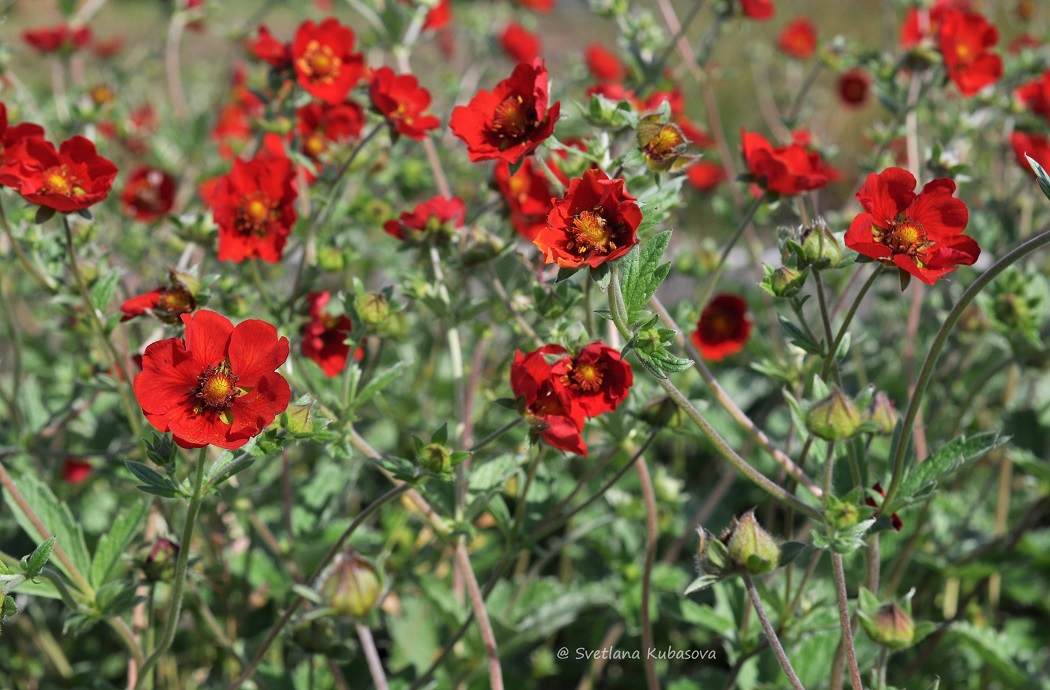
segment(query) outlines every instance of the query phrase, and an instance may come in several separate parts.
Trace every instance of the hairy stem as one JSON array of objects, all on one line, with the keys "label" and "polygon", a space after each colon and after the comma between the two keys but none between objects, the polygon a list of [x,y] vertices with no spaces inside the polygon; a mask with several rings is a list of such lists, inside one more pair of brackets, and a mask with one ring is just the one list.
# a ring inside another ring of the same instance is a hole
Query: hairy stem
[{"label": "hairy stem", "polygon": [[805,690],[793,668],[766,613],[761,601],[759,594],[749,573],[744,573],[744,579],[746,588],[756,613],[759,618],[770,645],[782,669],[787,676],[794,690]]}]

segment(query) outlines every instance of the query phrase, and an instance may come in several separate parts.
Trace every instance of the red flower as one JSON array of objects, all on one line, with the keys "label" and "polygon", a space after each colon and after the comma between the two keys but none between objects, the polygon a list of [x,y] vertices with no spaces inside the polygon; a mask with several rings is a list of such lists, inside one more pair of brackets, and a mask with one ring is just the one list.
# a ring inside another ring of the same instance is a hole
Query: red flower
[{"label": "red flower", "polygon": [[24,31],[22,35],[23,40],[36,50],[42,53],[65,52],[72,52],[87,45],[91,39],[91,30],[85,26],[74,29],[64,24],[52,27],[48,27]]},{"label": "red flower", "polygon": [[32,136],[23,139],[10,150],[5,152],[5,164],[0,170],[0,183],[14,187],[30,202],[62,212],[71,212],[85,209],[107,198],[118,169],[111,161],[98,155],[95,146],[90,140],[78,135],[63,142],[57,152],[53,144],[40,137]]},{"label": "red flower", "polygon": [[218,178],[205,201],[212,211],[219,235],[218,260],[239,262],[249,258],[257,258],[274,263],[280,260],[284,245],[297,218],[294,202],[298,194],[293,186],[294,173],[291,161],[263,151],[250,161],[235,159],[231,172]]},{"label": "red flower", "polygon": [[715,296],[702,311],[695,330],[691,335],[691,339],[704,359],[712,361],[719,361],[730,355],[740,352],[744,347],[749,337],[752,323],[747,317],[747,303],[743,298],[734,294],[722,293]]},{"label": "red flower", "polygon": [[[414,207],[413,212],[402,212],[398,219],[392,219],[384,222],[384,230],[393,237],[403,241],[434,238],[438,240],[446,239],[457,229],[464,225],[465,205],[462,199],[455,197],[444,197],[436,196]],[[408,231],[413,231],[410,235]]]},{"label": "red flower", "polygon": [[297,110],[297,129],[302,152],[313,161],[321,163],[330,144],[341,144],[358,139],[362,130],[365,117],[361,107],[353,102],[331,105],[313,102]]},{"label": "red flower", "polygon": [[636,231],[642,220],[642,214],[635,198],[625,190],[623,179],[611,179],[600,169],[592,168],[585,171],[582,178],[574,178],[570,183],[564,197],[556,202],[548,217],[548,227],[541,230],[533,242],[543,252],[545,263],[557,263],[560,267],[577,268],[587,265],[593,268],[624,255],[638,242]]},{"label": "red flower", "polygon": [[510,58],[516,62],[530,63],[540,56],[541,44],[539,37],[516,22],[511,22],[500,35],[499,40],[502,49]]},{"label": "red flower", "polygon": [[124,213],[141,222],[154,222],[160,220],[170,212],[174,204],[175,186],[175,179],[166,171],[148,166],[141,166],[134,170],[128,179],[121,197]]},{"label": "red flower", "polygon": [[96,39],[91,46],[91,52],[97,57],[101,59],[108,59],[118,54],[123,48],[123,39],[117,35],[108,39]]},{"label": "red flower", "polygon": [[261,24],[258,28],[257,38],[253,41],[248,42],[246,47],[256,59],[267,63],[278,70],[290,69],[293,65],[293,60],[291,44],[278,41],[270,32],[266,24]]},{"label": "red flower", "polygon": [[525,239],[532,242],[541,230],[547,226],[547,218],[553,207],[552,198],[553,191],[550,183],[538,164],[531,158],[526,160],[514,174],[510,175],[510,164],[505,161],[498,161],[494,174],[497,187],[507,202],[510,212],[510,219],[516,231]]},{"label": "red flower", "polygon": [[607,49],[600,43],[589,43],[585,49],[585,59],[588,70],[593,77],[600,82],[610,82],[617,83],[622,82],[626,74],[626,68],[620,59],[612,52]]},{"label": "red flower", "polygon": [[182,315],[186,339],[172,338],[152,343],[143,354],[143,370],[134,380],[135,395],[148,421],[161,432],[171,431],[176,443],[184,449],[212,445],[235,450],[261,432],[289,404],[291,392],[286,380],[275,371],[287,358],[290,349],[287,338],[279,337],[275,327],[260,320],[247,320],[234,327],[228,319],[212,311],[202,310],[193,315]]},{"label": "red flower", "polygon": [[530,64],[520,63],[509,78],[498,83],[493,92],[480,90],[467,106],[457,106],[452,112],[450,127],[456,136],[466,143],[471,162],[500,159],[515,163],[534,151],[540,143],[552,134],[560,111],[560,102],[552,103],[548,109],[549,93],[547,69],[538,58]]},{"label": "red flower", "polygon": [[980,253],[980,248],[973,239],[962,234],[968,221],[968,211],[964,202],[954,197],[955,183],[948,178],[939,178],[927,183],[917,196],[914,191],[916,180],[908,171],[898,168],[889,168],[878,174],[871,173],[856,195],[865,211],[855,217],[845,235],[845,244],[859,253],[900,269],[931,285],[939,278],[963,265],[973,265]]},{"label": "red flower", "polygon": [[29,123],[23,123],[9,127],[6,105],[0,101],[0,184],[16,187],[18,183],[17,172],[11,172],[16,176],[10,181],[4,181],[3,177],[5,168],[10,160],[20,159],[20,154],[15,154],[14,149],[27,139],[32,138],[44,139],[44,129],[38,125]]},{"label": "red flower", "polygon": [[1021,168],[1034,177],[1035,173],[1026,159],[1026,154],[1032,158],[1045,169],[1050,169],[1050,140],[1045,136],[1029,132],[1015,131],[1011,133],[1011,144],[1017,161]]},{"label": "red flower", "polygon": [[194,293],[183,279],[195,283],[190,278],[171,271],[169,279],[170,287],[160,287],[150,292],[135,296],[125,301],[120,308],[123,313],[121,323],[149,313],[165,323],[174,324],[180,323],[181,315],[193,312],[197,306]]},{"label": "red flower", "polygon": [[852,69],[842,74],[838,80],[838,90],[840,98],[847,107],[858,107],[866,103],[869,93],[869,81],[865,71],[858,69]]},{"label": "red flower", "polygon": [[[301,332],[303,337],[302,350],[303,355],[318,364],[328,377],[334,377],[343,371],[350,355],[350,346],[345,342],[351,331],[351,321],[346,315],[337,316],[330,315],[324,308],[330,300],[330,291],[310,292],[306,298],[309,305],[310,321],[304,325]],[[364,354],[362,348],[357,348],[353,355],[355,360],[360,361]]]},{"label": "red flower", "polygon": [[742,9],[744,15],[752,19],[759,20],[766,20],[772,18],[774,14],[774,9],[772,0],[740,0]]},{"label": "red flower", "polygon": [[583,456],[587,456],[587,449],[581,435],[584,424],[583,414],[574,409],[565,389],[556,383],[547,355],[565,355],[565,349],[558,345],[550,344],[523,355],[520,350],[516,351],[510,374],[513,394],[521,401],[525,415],[535,433],[553,447]]},{"label": "red flower", "polygon": [[614,411],[627,396],[633,381],[633,374],[629,363],[622,359],[618,350],[596,341],[584,347],[575,358],[566,357],[553,365],[551,373],[557,387],[564,389],[568,396],[574,412],[588,418]]},{"label": "red flower", "polygon": [[1002,60],[999,56],[987,51],[998,42],[998,32],[995,26],[987,21],[982,15],[972,12],[952,11],[945,13],[938,35],[939,45],[949,76],[964,96],[971,96],[999,79],[1003,70]]},{"label": "red flower", "polygon": [[334,18],[327,18],[319,26],[309,19],[298,27],[292,43],[291,51],[299,85],[311,95],[330,104],[336,104],[345,100],[350,91],[360,80],[366,71],[361,53],[352,53],[355,40],[354,32]]},{"label": "red flower", "polygon": [[686,171],[687,180],[692,187],[701,192],[709,192],[725,181],[727,177],[724,168],[721,164],[705,160],[701,160],[689,167]]},{"label": "red flower", "polygon": [[1022,85],[1015,90],[1015,97],[1029,110],[1050,120],[1050,70],[1047,70],[1037,79]]},{"label": "red flower", "polygon": [[425,19],[423,27],[424,30],[438,30],[446,27],[451,24],[452,18],[451,4],[450,0],[438,0],[438,3],[429,10]]},{"label": "red flower", "polygon": [[971,8],[969,0],[936,0],[933,7],[929,9],[910,8],[901,27],[899,37],[901,46],[906,49],[911,48],[926,39],[935,39],[939,32],[941,23],[946,13],[954,11],[970,12]]},{"label": "red flower", "polygon": [[817,36],[815,27],[809,19],[804,17],[797,17],[787,24],[782,30],[778,39],[778,46],[780,50],[790,56],[803,60],[813,57],[817,46]]},{"label": "red flower", "polygon": [[810,151],[799,143],[774,148],[759,134],[742,131],[744,157],[752,175],[757,183],[768,191],[789,195],[822,188],[832,181],[839,179],[839,172],[825,163],[816,152]]},{"label": "red flower", "polygon": [[[895,531],[900,531],[903,526],[903,522],[899,516],[895,513],[890,516],[891,521],[891,525]],[[867,496],[865,499],[865,504],[872,507],[878,508],[879,506],[873,497]],[[873,490],[883,497],[885,497],[885,492],[882,488],[880,483],[876,483],[873,487]]]},{"label": "red flower", "polygon": [[431,102],[431,96],[425,88],[420,87],[417,78],[412,75],[396,75],[389,67],[382,67],[374,71],[370,87],[370,95],[373,106],[388,119],[398,133],[420,142],[426,136],[428,131],[437,128],[440,124],[438,118],[426,112]]},{"label": "red flower", "polygon": [[219,155],[224,158],[232,158],[252,135],[252,119],[262,114],[264,103],[245,86],[245,76],[243,66],[234,68],[232,97],[229,103],[221,107],[216,123],[209,137],[219,144]]},{"label": "red flower", "polygon": [[66,458],[63,463],[61,474],[63,480],[70,484],[77,484],[86,480],[90,475],[93,469],[91,464],[85,461],[72,458]]}]

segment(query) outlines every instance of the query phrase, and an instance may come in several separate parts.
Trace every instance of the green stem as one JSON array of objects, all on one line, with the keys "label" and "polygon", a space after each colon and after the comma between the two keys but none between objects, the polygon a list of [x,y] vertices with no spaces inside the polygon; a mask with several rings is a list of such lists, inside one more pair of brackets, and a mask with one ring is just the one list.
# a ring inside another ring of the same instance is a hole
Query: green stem
[{"label": "green stem", "polygon": [[167,651],[173,642],[181,611],[191,548],[191,543],[197,519],[204,496],[204,481],[208,446],[204,446],[199,453],[192,492],[181,537],[179,552],[176,564],[171,599],[164,627],[156,648],[142,666],[134,690],[141,689],[150,671]]},{"label": "green stem", "polygon": [[760,207],[765,201],[768,195],[764,194],[757,198],[747,210],[731,238],[724,248],[716,266],[706,282],[700,297],[697,303],[702,310],[710,299],[726,262],[729,254]]},{"label": "green stem", "polygon": [[884,512],[892,512],[893,502],[899,492],[904,472],[904,462],[913,426],[917,417],[921,400],[930,382],[938,357],[954,327],[976,295],[1010,265],[1050,243],[1050,230],[1044,230],[1005,255],[970,285],[953,307],[936,335],[924,362],[904,416],[900,434],[895,436],[892,451],[892,477],[883,504]]},{"label": "green stem", "polygon": [[55,294],[58,290],[43,273],[38,270],[24,253],[14,235],[3,208],[2,201],[0,199],[0,224],[2,224],[4,231],[17,257],[24,268],[34,279],[41,287],[51,294]]},{"label": "green stem", "polygon": [[874,283],[876,278],[883,270],[883,265],[878,264],[871,275],[861,288],[850,307],[838,332],[829,348],[829,357],[825,359],[822,371],[822,378],[826,378],[829,372],[830,364],[842,341],[855,314],[868,291]]},{"label": "green stem", "polygon": [[755,611],[759,618],[770,645],[782,669],[787,676],[794,690],[805,690],[793,668],[766,613],[757,590],[749,573],[744,573],[745,585]]},{"label": "green stem", "polygon": [[130,425],[135,436],[142,441],[140,416],[128,393],[131,382],[117,352],[110,341],[93,302],[79,266],[72,235],[72,230],[66,214],[61,214],[66,243],[67,252],[73,274],[94,331],[102,343],[112,368],[119,380],[117,388]]},{"label": "green stem", "polygon": [[651,582],[658,536],[657,510],[655,493],[651,477],[644,458],[639,457],[635,465],[637,469],[642,489],[642,494],[646,510],[646,535],[645,562],[643,571],[640,621],[642,630],[643,647],[646,651],[645,668],[648,690],[659,690],[659,682],[656,670],[655,661],[648,652],[654,645],[652,622],[650,616]]},{"label": "green stem", "polygon": [[857,662],[847,596],[842,554],[832,552],[831,556],[834,576],[842,636],[842,643],[845,649],[853,690],[864,690]]},{"label": "green stem", "polygon": [[507,423],[473,444],[469,450],[472,453],[476,452],[496,439],[523,422],[524,418],[519,416]]},{"label": "green stem", "polygon": [[[819,511],[806,504],[754,468],[732,448],[674,384],[666,379],[658,379],[658,383],[674,401],[697,425],[722,456],[742,473],[771,495],[790,505],[815,520],[821,520],[821,515]],[[612,316],[615,324],[623,337],[629,339],[632,334],[627,322],[626,308],[622,295],[618,264],[613,264],[611,271],[611,283],[608,291]]]}]

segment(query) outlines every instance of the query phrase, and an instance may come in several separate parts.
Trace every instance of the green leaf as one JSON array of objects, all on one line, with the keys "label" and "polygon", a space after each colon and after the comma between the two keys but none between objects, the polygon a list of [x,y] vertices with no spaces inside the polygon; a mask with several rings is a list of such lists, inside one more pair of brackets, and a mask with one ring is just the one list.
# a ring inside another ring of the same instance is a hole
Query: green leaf
[{"label": "green leaf", "polygon": [[608,263],[603,263],[596,267],[590,269],[589,276],[591,279],[599,288],[603,292],[607,290],[611,280],[612,275],[610,267]]},{"label": "green leaf", "polygon": [[91,299],[94,306],[99,312],[105,312],[106,306],[112,298],[115,292],[120,276],[119,270],[111,268],[97,281],[92,290]]},{"label": "green leaf", "polygon": [[124,464],[143,484],[136,487],[145,492],[169,498],[174,498],[184,495],[183,490],[170,479],[145,464],[125,459]]},{"label": "green leaf", "polygon": [[[1006,443],[1011,438],[994,431],[989,431],[976,434],[968,438],[964,436],[955,439],[912,468],[903,483],[900,493],[901,497],[909,497],[931,487],[940,479],[979,459],[992,450]],[[883,512],[894,512],[884,507]]]},{"label": "green leaf", "polygon": [[572,268],[560,267],[559,271],[555,280],[555,284],[560,283],[571,278],[574,274],[580,270],[579,268]]},{"label": "green leaf", "polygon": [[622,291],[627,312],[631,313],[645,309],[649,301],[668,274],[671,263],[660,263],[671,237],[671,231],[664,231],[653,237],[640,250],[636,247],[621,259]]},{"label": "green leaf", "polygon": [[780,556],[776,567],[782,567],[792,562],[804,551],[809,547],[806,543],[794,541],[790,541],[780,544]]},{"label": "green leaf", "polygon": [[398,378],[402,370],[413,363],[409,360],[401,360],[396,363],[378,371],[363,389],[358,393],[351,406],[351,411],[357,409],[371,399]]},{"label": "green leaf", "polygon": [[782,314],[777,314],[778,321],[793,343],[798,347],[811,354],[818,355],[823,354],[823,342],[817,343],[802,329]]},{"label": "green leaf", "polygon": [[683,595],[688,595],[694,592],[703,590],[714,585],[722,579],[721,577],[708,574],[703,574],[690,583],[683,593]]},{"label": "green leaf", "polygon": [[[12,498],[9,492],[5,489],[5,502],[13,513],[17,522],[33,539],[45,540],[53,536],[57,539],[57,543],[67,555],[73,566],[84,577],[90,570],[90,560],[82,529],[64,502],[59,501],[47,486],[38,479],[30,475],[25,475],[15,482],[17,488],[39,519],[47,533],[41,534],[27,516]],[[72,571],[61,561],[57,561],[57,566],[72,578]]]},{"label": "green leaf", "polygon": [[1050,177],[1045,170],[1039,163],[1025,153],[1025,156],[1031,168],[1034,172],[1040,188],[1045,196],[1050,200]]},{"label": "green leaf", "polygon": [[90,575],[90,583],[97,588],[106,582],[113,568],[135,536],[139,525],[148,511],[148,501],[138,501],[118,516],[107,534],[102,535],[95,550]]},{"label": "green leaf", "polygon": [[37,577],[50,557],[56,542],[55,537],[51,537],[40,544],[28,558],[25,563],[24,574],[27,579],[31,579]]}]

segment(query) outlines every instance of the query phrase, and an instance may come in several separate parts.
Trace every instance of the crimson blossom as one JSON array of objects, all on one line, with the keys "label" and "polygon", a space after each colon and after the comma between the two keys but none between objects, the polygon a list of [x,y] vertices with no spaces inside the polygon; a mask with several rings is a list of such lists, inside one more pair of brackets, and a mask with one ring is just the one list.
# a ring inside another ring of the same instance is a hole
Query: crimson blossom
[{"label": "crimson blossom", "polygon": [[840,178],[839,172],[823,161],[818,153],[808,149],[799,142],[780,147],[774,147],[760,134],[747,132],[742,129],[743,150],[745,159],[751,174],[757,183],[766,190],[785,195],[791,195],[822,188],[831,182]]},{"label": "crimson blossom", "polygon": [[782,30],[778,38],[778,48],[786,54],[800,60],[806,60],[814,55],[817,45],[817,37],[816,30],[812,22],[807,17],[797,17],[787,24]]},{"label": "crimson blossom", "polygon": [[22,33],[22,37],[25,42],[39,52],[45,54],[57,52],[72,52],[86,46],[91,40],[92,35],[90,29],[85,26],[74,28],[64,24],[56,26],[27,30]]},{"label": "crimson blossom", "polygon": [[856,195],[865,211],[854,218],[844,238],[847,247],[889,266],[895,266],[927,284],[934,284],[937,279],[963,265],[973,265],[979,256],[980,248],[973,239],[962,234],[968,221],[968,209],[963,201],[954,197],[956,186],[952,179],[938,178],[926,184],[919,194],[915,193],[916,180],[908,171],[898,168],[888,168],[882,172],[870,174]]},{"label": "crimson blossom", "polygon": [[633,383],[633,374],[630,364],[621,358],[620,351],[599,342],[586,345],[575,357],[565,357],[554,364],[551,373],[557,388],[563,389],[568,395],[573,412],[589,418],[613,411],[625,400]]},{"label": "crimson blossom", "polygon": [[540,56],[541,44],[539,37],[517,22],[510,22],[499,36],[499,43],[504,52],[515,62],[530,62]]},{"label": "crimson blossom", "polygon": [[287,381],[275,371],[287,358],[290,346],[286,337],[279,337],[275,326],[259,320],[247,320],[235,326],[224,316],[208,310],[202,310],[192,315],[182,315],[186,338],[171,338],[149,344],[143,356],[143,371],[134,379],[134,392],[147,420],[160,432],[172,432],[175,443],[186,449],[213,445],[228,449],[238,449],[259,433],[287,408],[291,395]]},{"label": "crimson blossom", "polygon": [[750,335],[752,323],[747,317],[747,302],[736,294],[722,293],[715,296],[702,310],[696,329],[691,335],[691,340],[698,349],[703,359],[711,361],[719,361],[742,350]]},{"label": "crimson blossom", "polygon": [[351,90],[365,74],[363,55],[353,52],[355,34],[349,27],[342,25],[336,18],[327,18],[318,25],[311,20],[304,21],[298,28],[291,44],[291,54],[298,83],[307,93],[329,104],[336,104],[344,101]]},{"label": "crimson blossom", "polygon": [[1032,81],[1024,83],[1015,90],[1015,97],[1026,109],[1050,121],[1050,70],[1046,70],[1040,77]]},{"label": "crimson blossom", "polygon": [[[536,160],[530,158],[525,160],[519,169],[512,175],[510,171],[510,164],[505,161],[498,161],[494,171],[494,182],[507,203],[511,222],[518,234],[531,243],[547,225],[547,218],[553,206],[552,201],[553,191],[551,183]],[[567,185],[568,179],[555,168],[555,174]]]},{"label": "crimson blossom", "polygon": [[566,349],[557,344],[548,344],[523,356],[520,350],[516,351],[510,374],[512,392],[520,402],[526,419],[535,434],[555,448],[583,456],[587,456],[587,448],[581,434],[584,426],[584,420],[581,410],[574,408],[565,388],[556,384],[552,365],[548,360],[548,356],[566,355]]},{"label": "crimson blossom", "polygon": [[[330,300],[330,292],[326,291],[310,292],[306,298],[309,308],[310,321],[302,327],[302,351],[304,356],[318,364],[329,378],[339,375],[345,368],[350,355],[350,346],[345,342],[352,329],[351,320],[346,315],[334,316],[324,309]],[[360,361],[365,353],[358,347],[353,354],[355,360]]]},{"label": "crimson blossom", "polygon": [[441,124],[438,118],[427,112],[431,99],[429,92],[419,85],[418,79],[412,75],[396,75],[389,67],[382,67],[374,71],[370,87],[370,97],[373,105],[393,126],[395,131],[416,141],[420,141],[426,137],[428,131],[435,129]]},{"label": "crimson blossom", "polygon": [[364,112],[358,104],[349,101],[344,103],[333,105],[317,102],[310,103],[297,110],[297,129],[300,149],[311,161],[321,164],[331,144],[343,144],[359,138],[365,119]]},{"label": "crimson blossom", "polygon": [[63,142],[57,151],[52,143],[40,136],[23,136],[16,145],[4,151],[4,163],[0,170],[0,184],[15,188],[27,201],[65,213],[83,210],[107,198],[118,171],[117,166],[97,153],[95,146],[89,139],[78,135]]},{"label": "crimson blossom", "polygon": [[553,133],[560,111],[560,102],[549,103],[548,72],[542,61],[537,59],[530,63],[519,63],[509,78],[498,83],[492,92],[480,90],[467,106],[458,106],[453,109],[449,125],[455,135],[466,143],[471,162],[500,159],[514,164],[532,152]]},{"label": "crimson blossom", "polygon": [[[12,152],[23,141],[30,138],[44,138],[44,131],[41,126],[30,123],[25,123],[9,126],[6,104],[0,102],[0,169],[8,163],[9,158],[13,159]],[[0,184],[9,184],[1,181]]]},{"label": "crimson blossom", "polygon": [[439,242],[451,236],[454,231],[463,226],[465,214],[465,204],[461,198],[436,196],[419,204],[410,212],[402,212],[398,219],[390,219],[384,223],[384,231],[401,241],[412,241],[433,239]]},{"label": "crimson blossom", "polygon": [[616,54],[606,48],[600,43],[595,42],[589,44],[585,47],[584,56],[587,68],[593,78],[600,82],[621,83],[626,75],[626,67]]},{"label": "crimson blossom", "polygon": [[180,323],[181,315],[193,312],[197,306],[194,290],[199,283],[192,277],[172,270],[169,275],[169,287],[162,286],[149,292],[134,296],[123,302],[120,307],[122,314],[121,323],[143,315],[151,314],[163,322],[174,325]]},{"label": "crimson blossom", "polygon": [[148,223],[157,221],[165,217],[173,208],[176,185],[175,178],[164,170],[148,166],[140,166],[131,173],[121,196],[122,207],[125,214],[139,221]]},{"label": "crimson blossom", "polygon": [[951,11],[946,13],[940,25],[938,40],[949,78],[955,83],[962,95],[971,96],[1000,78],[1003,71],[1002,57],[989,51],[998,41],[998,30],[979,13],[964,11]]},{"label": "crimson blossom", "polygon": [[579,268],[585,265],[594,268],[627,254],[638,241],[637,230],[643,217],[635,198],[626,191],[623,179],[610,179],[603,170],[592,168],[585,171],[582,178],[574,178],[570,183],[564,197],[556,202],[548,217],[548,226],[540,231],[533,242],[543,253],[545,263],[555,263],[564,268]]},{"label": "crimson blossom", "polygon": [[279,261],[297,215],[294,205],[297,193],[293,185],[294,173],[291,161],[285,157],[276,157],[268,151],[264,150],[250,161],[235,159],[231,172],[217,179],[206,194],[205,202],[211,209],[218,228],[218,260],[239,262],[256,257],[273,264]]}]

